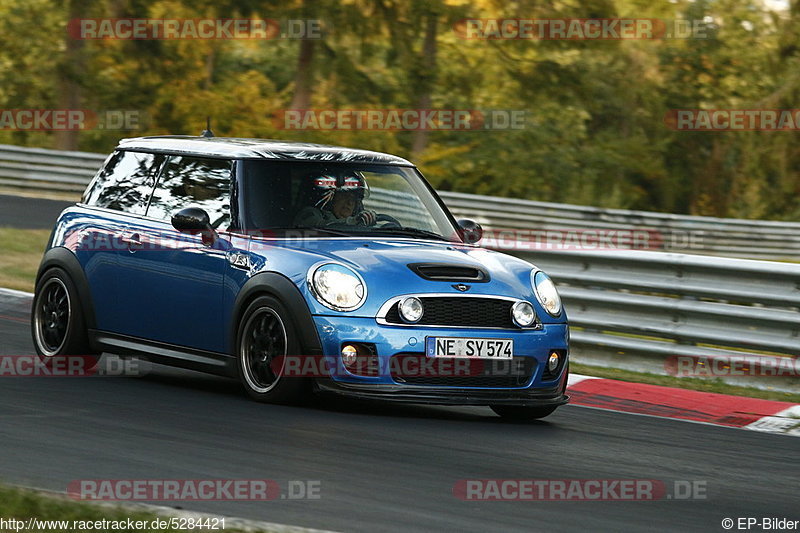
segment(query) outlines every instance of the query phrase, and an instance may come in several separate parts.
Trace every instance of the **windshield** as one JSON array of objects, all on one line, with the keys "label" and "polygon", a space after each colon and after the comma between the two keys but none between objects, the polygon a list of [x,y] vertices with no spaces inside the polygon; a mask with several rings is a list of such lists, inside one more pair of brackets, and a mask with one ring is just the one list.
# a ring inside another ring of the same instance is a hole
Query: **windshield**
[{"label": "windshield", "polygon": [[248,230],[315,230],[328,235],[393,235],[438,239],[460,242],[450,217],[440,205],[414,168],[382,165],[312,162],[305,163],[244,160],[241,165],[243,219]]}]

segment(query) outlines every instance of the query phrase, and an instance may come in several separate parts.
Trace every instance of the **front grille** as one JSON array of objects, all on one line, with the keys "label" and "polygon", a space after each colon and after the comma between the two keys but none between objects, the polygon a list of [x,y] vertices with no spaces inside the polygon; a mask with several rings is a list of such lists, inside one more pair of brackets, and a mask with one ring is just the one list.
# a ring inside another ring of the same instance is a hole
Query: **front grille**
[{"label": "front grille", "polygon": [[[517,388],[526,386],[531,380],[536,370],[537,364],[535,359],[527,357],[516,357],[510,360],[499,360],[440,358],[431,359],[420,353],[400,353],[392,357],[390,369],[392,379],[399,384],[430,386],[493,388]],[[402,359],[411,360],[405,364]]]},{"label": "front grille", "polygon": [[[421,299],[424,309],[423,317],[414,325],[441,326],[453,326],[499,328],[516,328],[511,319],[511,308],[514,301],[491,298],[459,297],[422,297]],[[406,324],[399,315],[398,302],[390,307],[385,317],[386,322],[392,324]]]}]

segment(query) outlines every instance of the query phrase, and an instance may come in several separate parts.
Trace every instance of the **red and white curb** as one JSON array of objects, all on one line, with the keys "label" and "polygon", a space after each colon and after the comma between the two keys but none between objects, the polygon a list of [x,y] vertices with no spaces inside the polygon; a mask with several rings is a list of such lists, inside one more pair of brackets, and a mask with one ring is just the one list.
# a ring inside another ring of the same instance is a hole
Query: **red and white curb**
[{"label": "red and white curb", "polygon": [[705,392],[577,375],[570,375],[568,389],[572,404],[624,412],[692,421],[764,432],[800,436],[800,405],[791,403]]}]

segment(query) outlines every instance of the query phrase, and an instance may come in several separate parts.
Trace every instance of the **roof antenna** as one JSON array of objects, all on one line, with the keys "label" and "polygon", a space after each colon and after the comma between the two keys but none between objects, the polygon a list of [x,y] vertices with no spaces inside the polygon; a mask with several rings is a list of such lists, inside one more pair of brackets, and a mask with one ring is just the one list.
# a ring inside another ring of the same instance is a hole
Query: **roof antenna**
[{"label": "roof antenna", "polygon": [[214,137],[214,133],[211,131],[210,124],[210,118],[211,117],[207,116],[207,122],[206,129],[201,133],[201,137],[209,138],[210,137]]}]

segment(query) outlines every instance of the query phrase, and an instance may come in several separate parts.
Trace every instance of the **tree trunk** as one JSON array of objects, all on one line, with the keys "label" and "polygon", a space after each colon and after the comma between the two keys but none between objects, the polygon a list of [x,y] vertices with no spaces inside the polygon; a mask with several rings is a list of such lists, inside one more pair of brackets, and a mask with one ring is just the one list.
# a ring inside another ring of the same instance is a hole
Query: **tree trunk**
[{"label": "tree trunk", "polygon": [[[84,59],[83,55],[84,41],[67,35],[65,39],[66,49],[63,58],[56,71],[56,86],[58,91],[57,100],[57,108],[62,109],[81,109],[81,85],[79,81],[84,72]],[[55,148],[63,150],[78,150],[79,131],[56,130],[55,135]],[[80,18],[85,11],[85,7],[80,0],[70,0],[68,6],[68,20]]]},{"label": "tree trunk", "polygon": [[212,89],[214,76],[216,53],[216,45],[212,44],[211,48],[206,56],[205,65],[205,71],[204,90],[209,91]]},{"label": "tree trunk", "polygon": [[[430,12],[427,16],[427,21],[420,65],[421,69],[418,88],[417,108],[421,110],[430,109],[432,105],[432,100],[431,96],[436,79],[438,13]],[[428,132],[422,129],[414,131],[412,143],[412,153],[414,157],[418,156],[426,149],[428,142]]]},{"label": "tree trunk", "polygon": [[301,40],[296,73],[294,81],[294,92],[292,101],[290,105],[290,109],[308,109],[311,104],[313,76],[312,65],[315,42],[312,38]]}]

